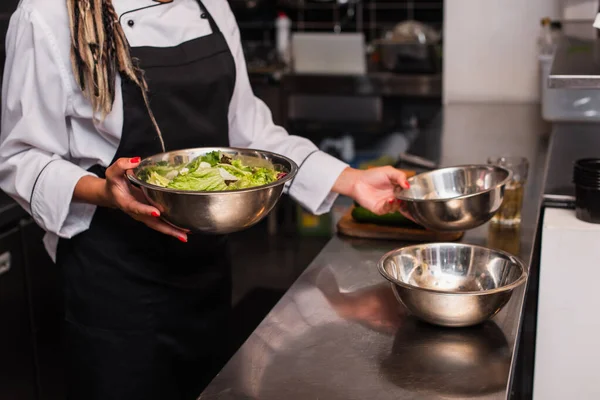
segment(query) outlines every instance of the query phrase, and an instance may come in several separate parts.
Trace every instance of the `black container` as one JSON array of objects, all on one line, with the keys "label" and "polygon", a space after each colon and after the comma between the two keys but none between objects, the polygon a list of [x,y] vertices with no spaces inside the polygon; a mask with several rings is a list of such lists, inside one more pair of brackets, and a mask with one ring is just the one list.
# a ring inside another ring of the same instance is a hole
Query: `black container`
[{"label": "black container", "polygon": [[600,224],[600,159],[582,159],[575,163],[573,175],[573,180],[576,190],[576,217],[583,221],[596,224]]}]

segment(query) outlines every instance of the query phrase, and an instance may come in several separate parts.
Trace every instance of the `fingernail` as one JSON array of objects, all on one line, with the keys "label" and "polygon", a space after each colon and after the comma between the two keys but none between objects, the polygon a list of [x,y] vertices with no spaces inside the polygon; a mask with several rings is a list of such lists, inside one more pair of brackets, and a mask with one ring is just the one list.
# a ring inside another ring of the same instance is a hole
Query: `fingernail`
[{"label": "fingernail", "polygon": [[154,211],[150,214],[154,217],[159,217],[160,215],[158,212]]},{"label": "fingernail", "polygon": [[181,236],[177,238],[179,239],[179,240],[184,243],[188,243],[186,242],[188,241],[186,237],[182,236]]},{"label": "fingernail", "polygon": [[410,183],[407,181],[405,182],[406,184],[407,189],[411,188],[410,187]]},{"label": "fingernail", "polygon": [[394,201],[392,198],[390,201],[389,199],[389,204],[393,204],[394,202]]},{"label": "fingernail", "polygon": [[141,160],[141,158],[139,157],[133,157],[135,158],[131,158],[130,161],[131,163],[136,164],[140,162]]}]

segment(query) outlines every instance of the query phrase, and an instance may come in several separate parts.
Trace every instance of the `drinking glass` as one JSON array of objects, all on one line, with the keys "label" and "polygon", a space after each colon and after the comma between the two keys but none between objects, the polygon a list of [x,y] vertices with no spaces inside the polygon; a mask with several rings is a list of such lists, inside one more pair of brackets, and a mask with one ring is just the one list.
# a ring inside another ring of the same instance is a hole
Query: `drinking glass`
[{"label": "drinking glass", "polygon": [[500,208],[491,220],[491,223],[504,226],[512,226],[519,225],[521,221],[521,214],[523,202],[524,189],[527,179],[529,166],[528,159],[521,157],[489,157],[488,164],[496,165],[511,170],[513,174],[510,182],[506,185],[503,202]]},{"label": "drinking glass", "polygon": [[521,229],[520,225],[506,226],[495,224],[490,224],[488,231],[487,246],[491,248],[504,251],[518,257],[520,255],[521,245]]}]

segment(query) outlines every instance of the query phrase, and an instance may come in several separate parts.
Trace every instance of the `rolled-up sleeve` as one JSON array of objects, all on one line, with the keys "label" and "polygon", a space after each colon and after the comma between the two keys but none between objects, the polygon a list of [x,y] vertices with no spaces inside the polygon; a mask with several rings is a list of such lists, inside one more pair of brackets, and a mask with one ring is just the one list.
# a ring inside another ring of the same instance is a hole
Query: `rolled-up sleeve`
[{"label": "rolled-up sleeve", "polygon": [[7,55],[2,90],[2,118],[0,140],[0,188],[14,199],[24,208],[29,211],[37,223],[48,232],[67,238],[87,229],[96,207],[89,205],[72,203],[75,184],[89,172],[69,161],[69,130],[67,116],[70,94],[70,85],[63,61],[59,59],[58,50],[51,31],[36,12],[21,6],[11,19],[6,42]]},{"label": "rolled-up sleeve", "polygon": [[[267,105],[254,95],[249,79],[241,42],[239,29],[231,10],[227,9],[228,14],[226,32],[229,36],[228,41],[235,60],[237,73],[235,89],[230,106],[230,142],[232,146],[253,148],[270,151],[286,156],[295,161],[302,168],[287,189],[289,194],[309,211],[316,214],[322,214],[329,211],[337,196],[331,189],[341,173],[348,165],[337,159],[323,152],[319,152],[317,147],[310,141],[304,138],[287,134],[285,129],[274,124],[271,113]],[[224,7],[228,7],[225,1]]]}]

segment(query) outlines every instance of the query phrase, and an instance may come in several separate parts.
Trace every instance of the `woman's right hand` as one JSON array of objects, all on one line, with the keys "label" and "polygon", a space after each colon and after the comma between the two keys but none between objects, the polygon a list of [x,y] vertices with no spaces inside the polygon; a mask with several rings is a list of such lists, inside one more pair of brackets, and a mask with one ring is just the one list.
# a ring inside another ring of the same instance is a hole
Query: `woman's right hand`
[{"label": "woman's right hand", "polygon": [[114,208],[118,208],[136,220],[159,232],[172,236],[183,242],[187,242],[187,233],[173,227],[160,219],[160,210],[148,204],[141,190],[131,185],[125,175],[127,171],[137,167],[141,161],[140,157],[119,159],[106,170],[106,179],[86,176],[79,181],[75,189],[74,200]]},{"label": "woman's right hand", "polygon": [[124,158],[120,158],[106,170],[106,194],[109,201],[114,207],[118,208],[136,220],[159,232],[172,236],[184,242],[187,242],[187,234],[184,232],[173,227],[160,219],[160,210],[148,204],[141,190],[131,185],[125,175],[127,171],[136,168],[141,160],[138,156],[132,159]]}]

